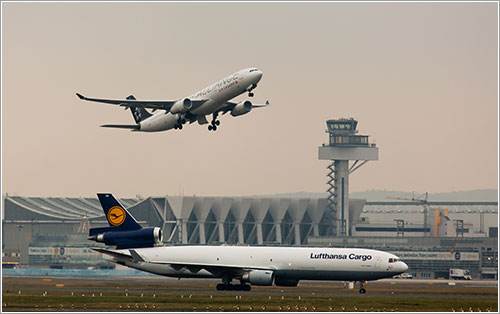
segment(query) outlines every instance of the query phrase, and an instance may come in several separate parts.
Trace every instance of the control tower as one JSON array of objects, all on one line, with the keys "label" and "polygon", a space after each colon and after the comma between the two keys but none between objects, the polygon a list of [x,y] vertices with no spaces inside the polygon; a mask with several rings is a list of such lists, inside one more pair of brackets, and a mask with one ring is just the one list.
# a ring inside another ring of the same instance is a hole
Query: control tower
[{"label": "control tower", "polygon": [[[329,135],[329,144],[324,144],[319,147],[319,160],[330,160],[333,162],[326,168],[329,169],[328,178],[328,210],[332,224],[329,234],[344,237],[350,235],[349,198],[349,175],[370,160],[378,160],[378,149],[375,144],[369,143],[367,135],[357,135],[357,121],[352,118],[348,119],[327,120],[327,129],[326,131]],[[350,160],[355,162],[349,167]]]}]

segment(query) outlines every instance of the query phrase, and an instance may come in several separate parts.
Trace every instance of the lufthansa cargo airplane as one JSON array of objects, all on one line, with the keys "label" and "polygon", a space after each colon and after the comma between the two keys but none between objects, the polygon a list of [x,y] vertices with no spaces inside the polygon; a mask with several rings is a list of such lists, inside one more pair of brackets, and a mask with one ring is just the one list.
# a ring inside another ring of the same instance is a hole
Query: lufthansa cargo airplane
[{"label": "lufthansa cargo airplane", "polygon": [[[217,118],[220,113],[225,114],[229,111],[233,117],[249,113],[252,109],[269,105],[268,101],[263,105],[254,104],[247,100],[240,102],[231,102],[230,100],[246,92],[249,97],[254,97],[253,91],[264,74],[258,68],[247,68],[234,73],[194,94],[188,97],[172,101],[153,101],[137,100],[132,94],[123,100],[89,98],[77,93],[78,97],[83,100],[117,105],[130,109],[135,120],[136,124],[128,125],[107,124],[100,127],[129,129],[133,131],[152,132],[164,131],[172,129],[182,129],[184,124],[197,121],[200,125],[208,123],[206,115],[212,115],[212,119],[208,129],[212,131],[216,131],[221,122]],[[160,110],[155,113],[150,113],[145,109]]]},{"label": "lufthansa cargo airplane", "polygon": [[[361,285],[359,292],[365,293],[364,283],[369,280],[389,278],[402,273],[408,269],[407,265],[396,256],[386,252],[368,249],[351,248],[297,247],[218,246],[162,246],[162,234],[159,227],[142,228],[124,207],[110,194],[97,194],[110,227],[89,229],[89,239],[109,245],[115,245],[117,249],[107,249],[95,248],[95,250],[104,254],[113,262],[133,268],[160,275],[178,278],[219,278],[223,281],[216,286],[217,290],[240,290],[249,291],[252,285],[271,286],[297,286],[300,280],[324,280],[359,281]],[[240,284],[232,284],[232,280],[237,280]]]}]

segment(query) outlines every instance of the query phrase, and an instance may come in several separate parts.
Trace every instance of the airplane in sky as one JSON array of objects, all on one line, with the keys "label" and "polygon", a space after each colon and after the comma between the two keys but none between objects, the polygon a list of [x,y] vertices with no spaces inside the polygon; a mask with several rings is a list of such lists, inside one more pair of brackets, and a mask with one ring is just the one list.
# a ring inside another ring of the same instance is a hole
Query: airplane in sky
[{"label": "airplane in sky", "polygon": [[[110,227],[89,229],[89,239],[109,245],[116,245],[116,249],[94,248],[94,250],[105,254],[109,260],[118,264],[160,275],[178,278],[219,278],[223,281],[216,286],[216,290],[237,290],[250,291],[251,285],[270,286],[297,286],[300,280],[334,280],[360,282],[360,293],[366,293],[364,286],[366,281],[392,277],[405,272],[409,267],[395,255],[378,250],[353,248],[309,247],[289,247],[237,246],[227,245],[217,246],[205,245],[183,246],[162,246],[162,237],[160,228],[142,228],[127,210],[110,194],[97,194]],[[231,284],[232,280],[238,280],[240,284]]]},{"label": "airplane in sky", "polygon": [[[233,117],[240,116],[248,113],[254,108],[264,107],[270,104],[267,100],[265,104],[257,105],[247,100],[239,102],[231,102],[230,100],[246,92],[250,98],[254,96],[253,90],[257,87],[257,83],[262,79],[263,72],[256,68],[247,68],[234,73],[194,94],[188,97],[170,101],[155,101],[137,100],[132,94],[123,100],[89,98],[77,93],[75,94],[82,100],[118,105],[130,109],[136,123],[132,125],[121,125],[111,124],[101,125],[101,127],[129,129],[133,131],[152,132],[164,131],[172,129],[182,129],[186,122],[192,123],[198,121],[199,125],[208,124],[207,115],[212,115],[212,119],[208,127],[209,131],[216,131],[221,122],[217,118],[219,114],[225,115],[229,111]],[[145,109],[152,109],[154,113],[150,113]]]}]

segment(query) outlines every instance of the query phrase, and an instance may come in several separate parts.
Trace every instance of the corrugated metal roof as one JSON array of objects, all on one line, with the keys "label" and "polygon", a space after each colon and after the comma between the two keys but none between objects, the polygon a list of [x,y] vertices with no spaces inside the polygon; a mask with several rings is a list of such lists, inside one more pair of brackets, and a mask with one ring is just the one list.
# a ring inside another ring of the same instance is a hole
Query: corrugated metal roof
[{"label": "corrugated metal roof", "polygon": [[[24,209],[38,214],[43,215],[57,219],[69,220],[74,219],[80,219],[85,215],[90,219],[104,216],[104,214],[97,198],[77,198],[55,197],[36,197],[14,196],[6,196],[5,200],[8,200]],[[119,199],[122,204],[126,207],[131,207],[140,202],[142,200],[136,199]]]}]

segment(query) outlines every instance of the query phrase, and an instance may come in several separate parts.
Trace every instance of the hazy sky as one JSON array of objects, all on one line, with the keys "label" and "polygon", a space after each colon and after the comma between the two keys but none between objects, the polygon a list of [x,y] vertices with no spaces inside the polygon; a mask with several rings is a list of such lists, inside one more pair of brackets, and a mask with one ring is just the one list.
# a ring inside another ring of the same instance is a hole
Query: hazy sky
[{"label": "hazy sky", "polygon": [[[230,196],[295,192],[321,192],[326,190],[327,161],[318,161],[318,146],[328,141],[325,120],[334,118],[358,118],[360,134],[368,134],[379,148],[379,161],[370,162],[351,175],[349,190],[390,189],[432,193],[498,187],[498,3],[92,3],[2,3],[2,192],[30,196],[95,196],[95,192],[111,192],[121,197],[175,195],[182,189],[185,194]],[[257,67],[265,73],[252,100],[261,103],[268,99],[273,105],[236,118],[225,115],[217,132],[208,132],[207,126],[189,125],[181,131],[142,133],[98,127],[104,123],[129,124],[134,122],[130,112],[111,105],[79,101],[75,91],[91,97],[124,98],[132,93],[138,99],[172,100],[187,96],[235,71],[247,67]]]}]

